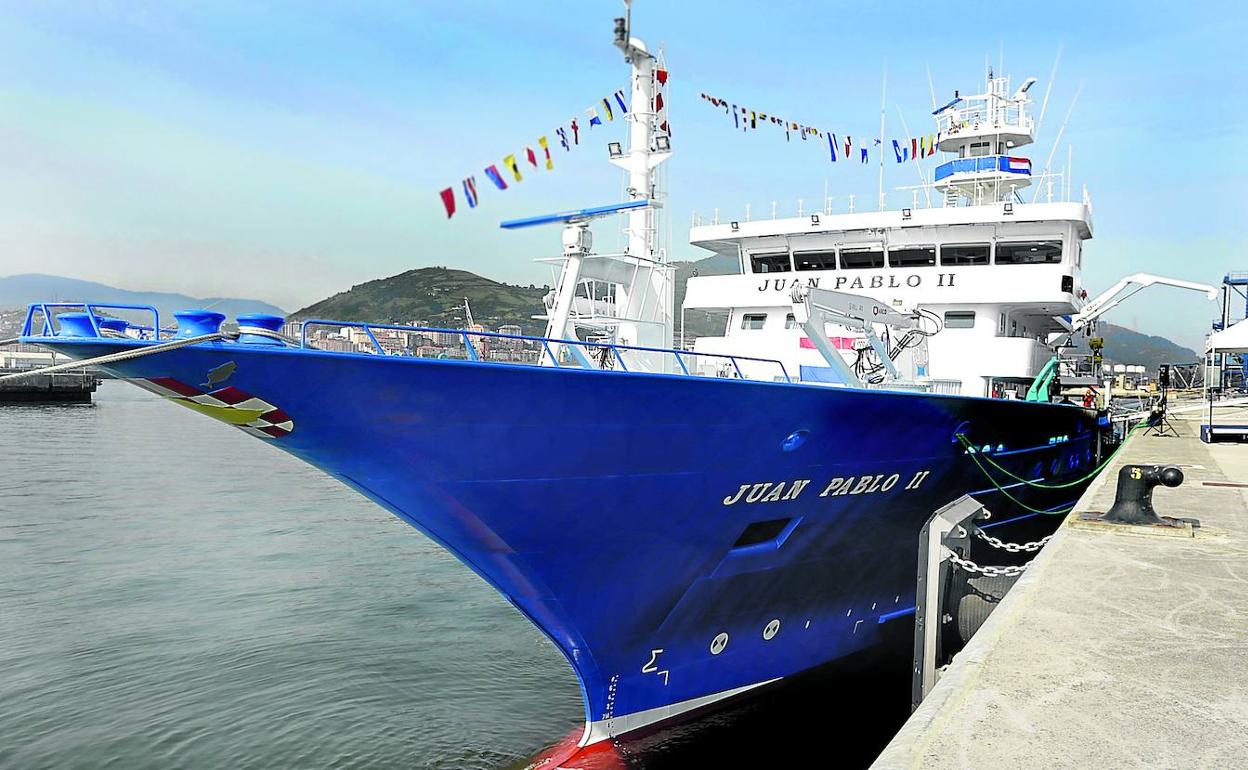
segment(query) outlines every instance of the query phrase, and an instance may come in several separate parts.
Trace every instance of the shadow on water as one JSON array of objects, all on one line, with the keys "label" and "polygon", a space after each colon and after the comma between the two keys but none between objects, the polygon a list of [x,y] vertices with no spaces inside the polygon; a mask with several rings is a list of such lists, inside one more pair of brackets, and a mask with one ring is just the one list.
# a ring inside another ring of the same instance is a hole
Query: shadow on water
[{"label": "shadow on water", "polygon": [[869,767],[909,716],[913,622],[909,617],[887,624],[884,644],[876,649],[823,667],[690,721],[624,742],[616,747],[628,770],[687,770],[692,767],[731,768],[749,766],[772,767],[822,767],[850,770]]}]

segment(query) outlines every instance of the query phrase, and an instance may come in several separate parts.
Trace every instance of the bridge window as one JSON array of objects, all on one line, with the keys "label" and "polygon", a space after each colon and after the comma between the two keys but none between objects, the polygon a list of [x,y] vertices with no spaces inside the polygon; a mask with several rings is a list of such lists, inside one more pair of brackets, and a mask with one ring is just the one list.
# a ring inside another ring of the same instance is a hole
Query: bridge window
[{"label": "bridge window", "polygon": [[882,268],[885,262],[883,250],[875,249],[841,249],[841,268],[846,269],[861,269]]},{"label": "bridge window", "polygon": [[794,329],[798,327],[794,314],[791,313],[786,315],[785,324],[785,330]]},{"label": "bridge window", "polygon": [[836,251],[820,251],[818,252],[794,252],[794,260],[797,271],[820,270],[832,270],[836,268]]},{"label": "bridge window", "polygon": [[936,264],[936,246],[912,246],[901,248],[890,248],[888,252],[888,260],[891,267],[911,267],[930,266]]},{"label": "bridge window", "polygon": [[764,328],[767,316],[766,314],[743,314],[741,328],[744,330],[760,330]]},{"label": "bridge window", "polygon": [[941,264],[945,266],[958,266],[985,265],[989,264],[990,244],[984,243],[982,244],[943,244],[940,249]]},{"label": "bridge window", "polygon": [[753,273],[771,273],[792,271],[787,251],[781,253],[763,253],[751,254],[751,268]]},{"label": "bridge window", "polygon": [[995,264],[1049,264],[1060,263],[1062,259],[1062,245],[1060,241],[1038,241],[1034,242],[1007,242],[997,243]]},{"label": "bridge window", "polygon": [[973,328],[975,323],[975,311],[946,311],[944,314],[944,326],[948,329]]}]

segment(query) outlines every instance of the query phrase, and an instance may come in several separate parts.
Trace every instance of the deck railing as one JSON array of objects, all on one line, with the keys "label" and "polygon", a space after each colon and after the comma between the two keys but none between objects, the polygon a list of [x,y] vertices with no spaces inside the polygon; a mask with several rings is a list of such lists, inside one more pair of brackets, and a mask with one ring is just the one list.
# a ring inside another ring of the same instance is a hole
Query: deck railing
[{"label": "deck railing", "polygon": [[[308,319],[301,324],[299,341],[300,347],[324,350],[327,344],[344,343],[351,348],[340,352],[364,352],[379,355],[448,359],[568,368],[658,373],[793,382],[782,361],[771,359],[589,341],[550,338],[482,331],[361,322],[345,322],[326,319]],[[332,338],[310,335],[309,330],[315,327],[327,327],[342,330],[358,330],[357,334],[338,334]]]},{"label": "deck railing", "polygon": [[59,328],[54,320],[60,311],[87,312],[93,329],[98,336],[105,336],[101,326],[101,321],[106,318],[115,317],[113,313],[100,311],[121,311],[125,313],[135,313],[150,314],[151,325],[137,324],[127,319],[127,330],[132,331],[136,339],[156,339],[162,336],[171,336],[174,330],[170,329],[161,329],[159,310],[153,306],[109,303],[84,303],[59,302],[55,303],[32,303],[28,308],[22,331],[22,336],[58,336]]},{"label": "deck railing", "polygon": [[[641,372],[786,382],[794,382],[781,361],[772,359],[590,341],[558,339],[484,331],[320,319],[309,319],[299,324],[298,338],[283,337],[289,345],[319,351],[424,358],[453,359],[481,362],[629,372]],[[86,312],[95,337],[121,337],[149,341],[173,337],[177,329],[161,329],[159,312],[154,306],[101,303],[36,303],[29,306],[21,335],[28,337],[59,337],[63,332],[56,319],[60,311]],[[118,313],[150,313],[151,326],[126,320],[124,333],[105,328],[104,321],[118,317]],[[331,334],[312,333],[317,327],[333,329]]]}]

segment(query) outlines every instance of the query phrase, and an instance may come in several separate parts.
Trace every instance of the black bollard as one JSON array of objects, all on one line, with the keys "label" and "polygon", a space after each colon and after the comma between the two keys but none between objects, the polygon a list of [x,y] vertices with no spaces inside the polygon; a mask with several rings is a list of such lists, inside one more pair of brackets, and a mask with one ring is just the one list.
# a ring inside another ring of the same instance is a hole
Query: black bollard
[{"label": "black bollard", "polygon": [[1127,465],[1119,470],[1115,502],[1108,512],[1101,517],[1101,521],[1138,525],[1154,525],[1164,522],[1152,507],[1152,490],[1160,484],[1170,487],[1178,487],[1184,480],[1183,472],[1175,465]]}]

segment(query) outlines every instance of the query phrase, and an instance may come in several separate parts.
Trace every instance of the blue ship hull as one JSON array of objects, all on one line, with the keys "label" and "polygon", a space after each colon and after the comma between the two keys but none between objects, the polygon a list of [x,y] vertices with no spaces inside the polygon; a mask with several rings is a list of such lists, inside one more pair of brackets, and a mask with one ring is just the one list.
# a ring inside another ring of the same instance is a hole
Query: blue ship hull
[{"label": "blue ship hull", "polygon": [[[954,437],[960,432],[991,449],[993,460],[1021,476],[1055,481],[1086,475],[1095,462],[1099,439],[1094,412],[1071,406],[765,382],[335,353],[223,342],[198,345],[112,365],[114,373],[221,419],[249,407],[235,423],[341,480],[437,541],[498,590],[552,640],[572,663],[583,688],[588,720],[583,745],[635,730],[872,647],[881,640],[881,624],[912,611],[918,530],[935,509],[965,493],[978,493],[999,518],[1012,508]],[[126,340],[31,338],[80,359],[149,344]],[[1012,493],[1035,508],[1051,508],[1079,496],[1079,483],[1056,494],[1023,488]]]}]

